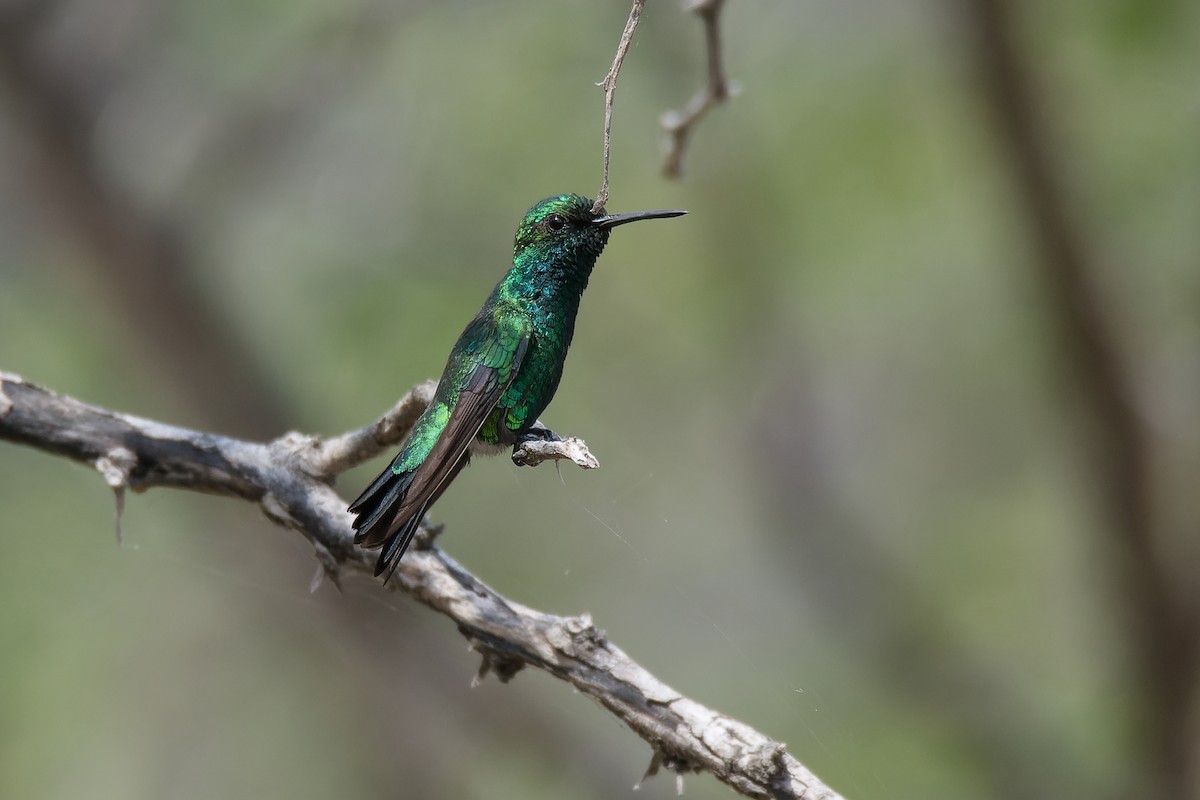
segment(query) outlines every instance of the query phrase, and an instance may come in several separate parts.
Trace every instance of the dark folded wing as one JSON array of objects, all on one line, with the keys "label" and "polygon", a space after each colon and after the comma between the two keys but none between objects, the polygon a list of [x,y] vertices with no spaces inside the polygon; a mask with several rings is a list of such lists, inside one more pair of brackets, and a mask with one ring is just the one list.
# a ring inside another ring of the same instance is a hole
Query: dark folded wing
[{"label": "dark folded wing", "polygon": [[395,507],[392,519],[381,539],[386,539],[401,531],[415,518],[419,521],[425,510],[439,494],[445,482],[455,474],[473,439],[519,370],[530,343],[528,320],[514,315],[500,322],[490,316],[476,321],[464,334],[463,340],[476,343],[474,347],[465,346],[462,356],[466,361],[457,397],[446,425],[430,452],[414,472],[401,500]]}]

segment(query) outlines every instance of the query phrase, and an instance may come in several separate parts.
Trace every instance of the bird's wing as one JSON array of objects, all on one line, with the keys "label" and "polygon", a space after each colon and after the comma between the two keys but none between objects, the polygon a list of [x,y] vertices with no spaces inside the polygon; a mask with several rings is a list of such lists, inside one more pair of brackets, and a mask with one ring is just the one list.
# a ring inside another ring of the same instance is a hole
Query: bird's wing
[{"label": "bird's wing", "polygon": [[412,475],[412,480],[395,512],[383,538],[392,536],[415,514],[420,514],[439,493],[445,481],[456,472],[456,468],[487,417],[517,374],[530,343],[531,333],[528,320],[521,315],[487,315],[474,321],[464,333],[463,340],[478,343],[475,350],[463,353],[468,363],[458,388],[458,396],[444,428],[432,449]]}]

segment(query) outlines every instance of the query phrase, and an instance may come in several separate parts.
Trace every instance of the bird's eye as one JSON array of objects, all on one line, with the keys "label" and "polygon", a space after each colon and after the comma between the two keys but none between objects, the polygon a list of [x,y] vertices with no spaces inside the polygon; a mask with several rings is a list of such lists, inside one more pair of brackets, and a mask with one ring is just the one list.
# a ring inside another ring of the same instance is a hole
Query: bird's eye
[{"label": "bird's eye", "polygon": [[553,231],[560,231],[565,228],[567,224],[567,220],[563,215],[557,214],[553,214],[548,218],[547,223],[548,227]]}]

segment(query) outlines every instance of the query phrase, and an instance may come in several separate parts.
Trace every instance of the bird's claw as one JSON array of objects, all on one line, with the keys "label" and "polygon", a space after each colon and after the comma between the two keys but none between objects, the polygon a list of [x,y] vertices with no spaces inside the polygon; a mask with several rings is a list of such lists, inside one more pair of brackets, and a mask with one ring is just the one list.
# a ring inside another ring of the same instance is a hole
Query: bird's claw
[{"label": "bird's claw", "polygon": [[514,447],[514,451],[527,442],[560,442],[564,441],[563,437],[543,425],[539,422],[534,424],[529,430],[520,435]]}]

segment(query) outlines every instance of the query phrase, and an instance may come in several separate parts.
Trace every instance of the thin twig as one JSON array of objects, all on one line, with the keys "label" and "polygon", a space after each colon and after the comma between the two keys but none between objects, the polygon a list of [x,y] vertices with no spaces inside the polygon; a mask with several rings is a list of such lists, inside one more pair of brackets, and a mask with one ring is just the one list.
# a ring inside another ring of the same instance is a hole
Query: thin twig
[{"label": "thin twig", "polygon": [[[480,676],[492,673],[504,682],[527,665],[543,670],[592,698],[638,734],[653,749],[652,763],[681,773],[705,769],[745,797],[802,800],[839,800],[839,796],[786,751],[784,745],[671,689],[613,645],[587,616],[565,617],[540,612],[506,599],[433,544],[428,530],[422,544],[407,553],[386,590],[401,591],[453,620],[483,660]],[[0,437],[106,470],[105,478],[114,489],[142,490],[165,486],[241,498],[257,504],[269,519],[308,538],[323,569],[334,581],[346,570],[370,576],[376,556],[355,546],[346,504],[322,473],[333,461],[316,438],[294,433],[268,443],[250,442],[164,424],[91,406],[34,385],[18,376],[0,373]],[[335,439],[338,465],[356,463],[353,441],[366,452],[379,445],[375,438],[355,432]],[[388,430],[387,436],[404,435],[399,419],[411,419],[407,411],[362,430]],[[119,458],[121,470],[108,468]]]},{"label": "thin twig", "polygon": [[558,440],[536,440],[523,443],[512,453],[512,461],[519,466],[535,466],[549,460],[559,461],[564,460],[570,461],[584,469],[595,469],[599,467],[599,462],[589,449],[584,441],[576,437],[568,437]]},{"label": "thin twig", "polygon": [[698,92],[682,111],[666,111],[659,122],[670,137],[670,144],[664,167],[664,173],[667,177],[676,178],[682,174],[682,166],[688,140],[693,128],[713,106],[724,102],[731,94],[723,63],[722,44],[719,23],[719,16],[725,0],[694,0],[687,8],[701,17],[705,32],[708,74],[707,85]]},{"label": "thin twig", "polygon": [[630,13],[620,40],[610,69],[604,78],[598,85],[604,88],[605,96],[604,130],[603,139],[603,172],[602,183],[592,208],[592,214],[599,214],[605,207],[609,194],[609,178],[612,114],[618,77],[624,59],[630,46],[646,0],[634,0]]},{"label": "thin twig", "polygon": [[400,444],[411,427],[432,400],[438,382],[430,380],[414,387],[376,421],[363,427],[329,439],[314,442],[314,450],[310,457],[316,475],[332,477],[378,455],[385,449]]}]

